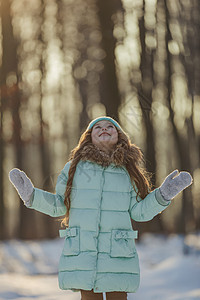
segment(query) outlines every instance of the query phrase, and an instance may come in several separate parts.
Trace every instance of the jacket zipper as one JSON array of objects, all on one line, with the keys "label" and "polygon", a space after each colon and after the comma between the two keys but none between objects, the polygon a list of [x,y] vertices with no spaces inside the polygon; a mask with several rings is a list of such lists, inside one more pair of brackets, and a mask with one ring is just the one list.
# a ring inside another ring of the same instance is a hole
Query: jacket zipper
[{"label": "jacket zipper", "polygon": [[98,290],[98,287],[96,285],[97,266],[99,251],[99,237],[100,229],[101,213],[102,196],[103,188],[105,180],[104,172],[106,167],[103,167],[101,178],[100,194],[99,207],[98,215],[97,228],[96,227],[97,233],[97,238],[96,236],[97,242],[97,254],[95,270],[94,281],[94,290]]}]

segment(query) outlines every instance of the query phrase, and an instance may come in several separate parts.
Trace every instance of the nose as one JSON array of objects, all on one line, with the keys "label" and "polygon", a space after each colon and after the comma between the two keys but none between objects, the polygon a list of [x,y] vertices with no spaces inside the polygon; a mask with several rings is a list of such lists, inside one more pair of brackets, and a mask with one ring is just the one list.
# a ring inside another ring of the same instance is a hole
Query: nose
[{"label": "nose", "polygon": [[107,134],[107,128],[106,127],[102,127],[101,132],[101,133],[106,132]]},{"label": "nose", "polygon": [[106,127],[102,127],[100,133],[100,135],[105,132],[107,133],[107,128]]}]

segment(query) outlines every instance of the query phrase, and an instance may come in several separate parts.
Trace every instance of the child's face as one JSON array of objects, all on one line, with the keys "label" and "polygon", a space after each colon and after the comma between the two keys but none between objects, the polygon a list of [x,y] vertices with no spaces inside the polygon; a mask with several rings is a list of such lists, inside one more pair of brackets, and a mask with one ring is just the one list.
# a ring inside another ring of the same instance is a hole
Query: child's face
[{"label": "child's face", "polygon": [[101,146],[110,149],[117,143],[118,139],[118,132],[116,128],[111,122],[105,120],[97,122],[93,127],[91,133],[92,143],[101,148]]}]

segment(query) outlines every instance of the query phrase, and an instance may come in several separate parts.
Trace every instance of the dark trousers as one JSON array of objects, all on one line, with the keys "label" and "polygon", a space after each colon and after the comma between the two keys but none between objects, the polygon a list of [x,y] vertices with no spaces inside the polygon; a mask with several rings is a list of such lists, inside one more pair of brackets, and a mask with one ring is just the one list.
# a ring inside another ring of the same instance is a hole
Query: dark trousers
[{"label": "dark trousers", "polygon": [[[89,291],[83,290],[81,290],[81,300],[103,300],[103,293],[94,293],[93,290]],[[106,292],[106,300],[127,300],[127,293],[125,292]]]}]

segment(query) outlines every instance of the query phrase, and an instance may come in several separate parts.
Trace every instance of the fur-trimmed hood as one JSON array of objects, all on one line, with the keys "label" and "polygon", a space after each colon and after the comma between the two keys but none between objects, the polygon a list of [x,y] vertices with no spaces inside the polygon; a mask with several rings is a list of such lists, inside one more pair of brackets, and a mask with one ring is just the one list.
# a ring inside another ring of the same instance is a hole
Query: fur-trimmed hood
[{"label": "fur-trimmed hood", "polygon": [[[125,166],[132,161],[132,162],[136,162],[136,155],[137,147],[133,146],[128,147],[128,145],[123,146],[121,143],[116,145],[113,151],[109,154],[102,150],[92,143],[90,143],[83,148],[81,155],[81,160],[86,161],[84,160],[89,160],[103,166],[104,167],[106,167],[113,163],[117,166]],[[138,152],[137,155],[138,157]]]}]

